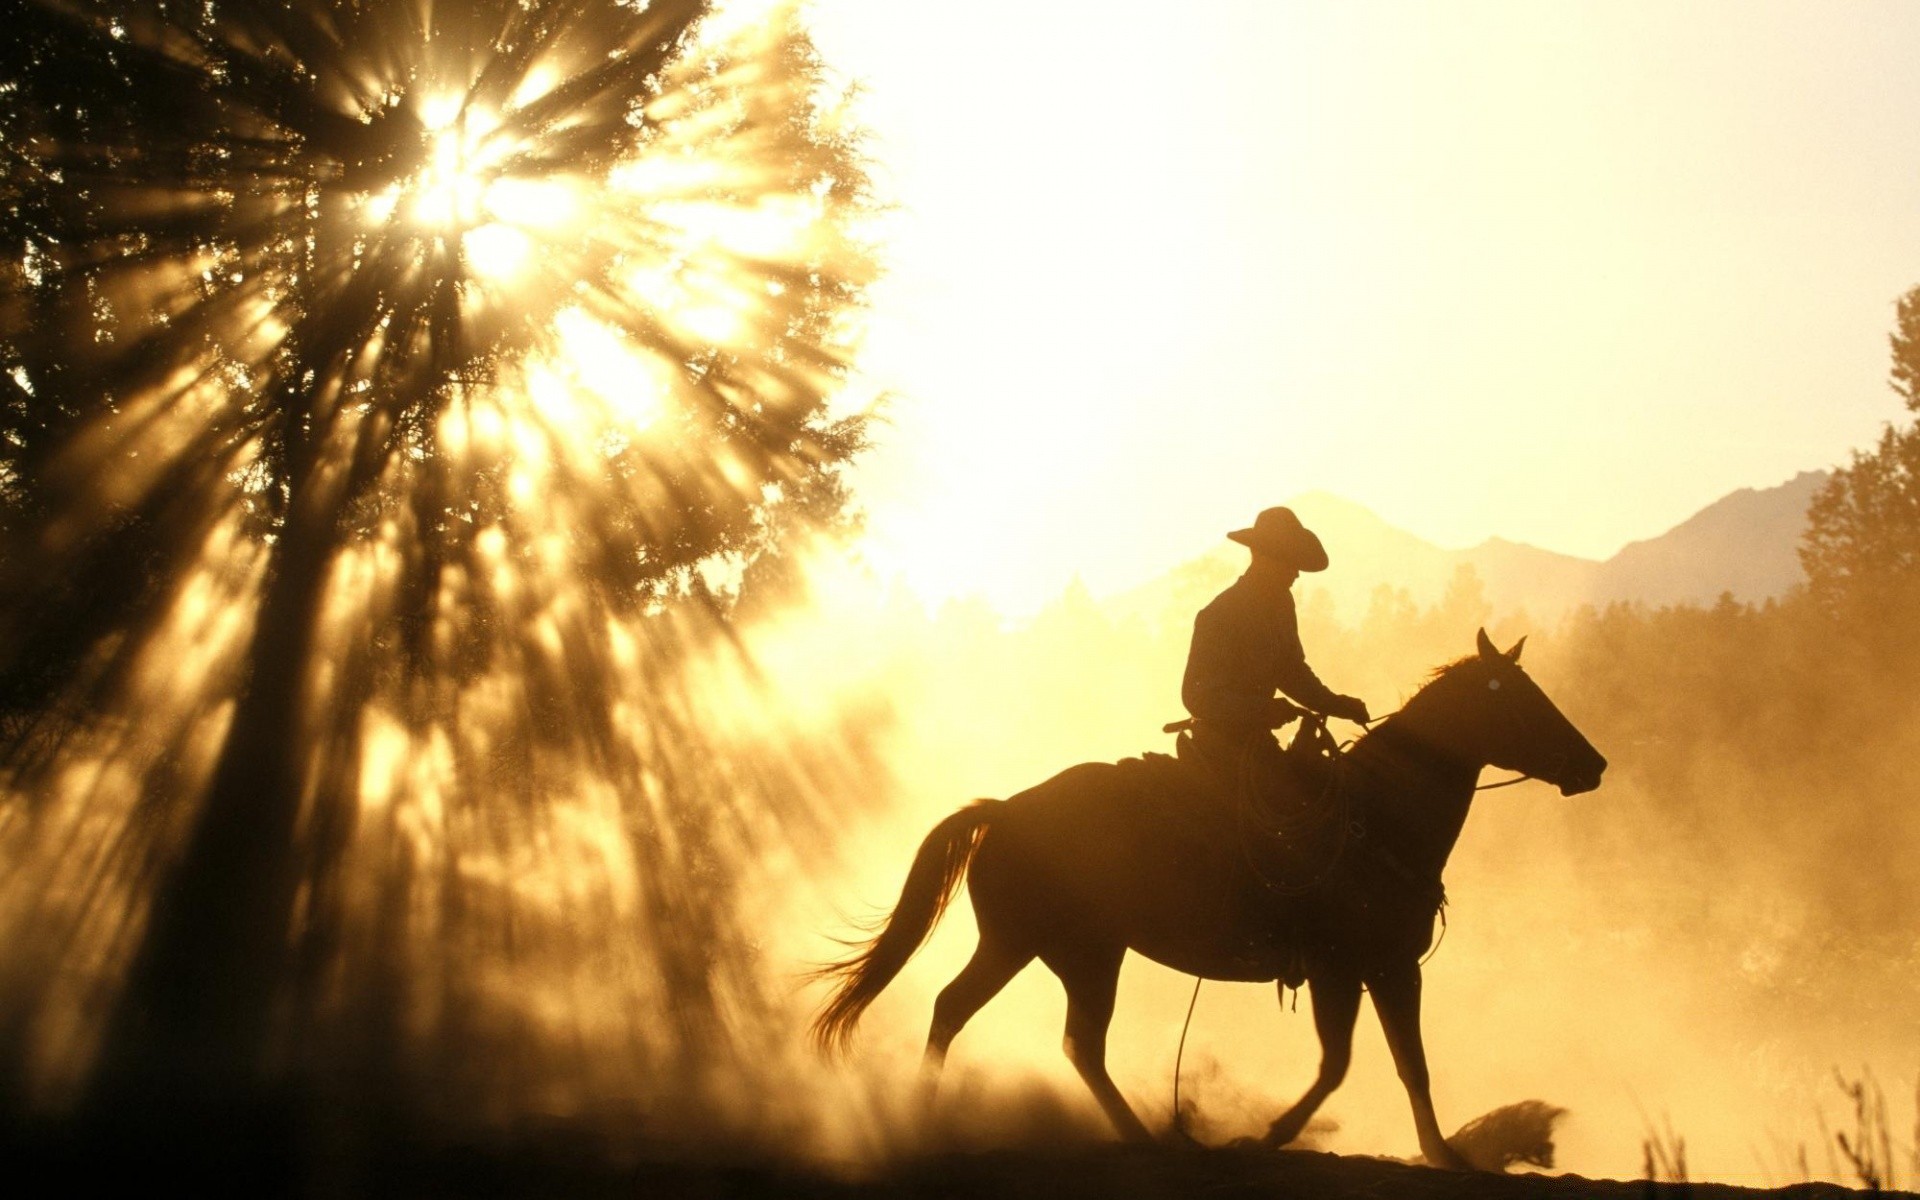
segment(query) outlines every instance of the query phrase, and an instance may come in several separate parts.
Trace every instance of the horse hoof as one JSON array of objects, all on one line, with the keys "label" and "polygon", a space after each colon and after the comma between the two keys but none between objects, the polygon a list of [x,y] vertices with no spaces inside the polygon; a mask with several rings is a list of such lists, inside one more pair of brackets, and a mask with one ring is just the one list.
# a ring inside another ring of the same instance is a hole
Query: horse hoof
[{"label": "horse hoof", "polygon": [[1423,1158],[1427,1166],[1439,1169],[1460,1172],[1470,1172],[1476,1169],[1470,1162],[1451,1147],[1443,1143],[1434,1151],[1423,1151]]},{"label": "horse hoof", "polygon": [[1200,1150],[1206,1148],[1205,1144],[1192,1135],[1182,1125],[1176,1124],[1167,1128],[1160,1139],[1162,1145],[1175,1149],[1186,1150]]}]

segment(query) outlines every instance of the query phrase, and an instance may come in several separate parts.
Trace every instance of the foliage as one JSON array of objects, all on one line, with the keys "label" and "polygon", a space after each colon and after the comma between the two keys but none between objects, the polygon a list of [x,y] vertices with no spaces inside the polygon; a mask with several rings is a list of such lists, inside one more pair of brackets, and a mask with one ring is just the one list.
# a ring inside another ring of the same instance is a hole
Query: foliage
[{"label": "foliage", "polygon": [[[1920,424],[1887,427],[1874,448],[1855,453],[1849,466],[1839,469],[1812,502],[1800,554],[1814,598],[1831,613],[1851,621],[1878,624],[1885,614],[1911,612],[1920,598]],[[1920,319],[1920,288],[1900,298],[1892,341],[1891,383],[1911,413],[1920,410]],[[1891,630],[1898,636],[1885,639],[1887,645],[1900,645],[1906,630]]]},{"label": "foliage", "polygon": [[[702,563],[731,555],[739,568],[767,549],[766,512],[792,507],[812,518],[844,501],[833,475],[862,442],[860,421],[831,419],[825,406],[842,368],[841,327],[869,269],[833,213],[860,207],[865,177],[851,136],[809,105],[822,67],[800,35],[768,40],[761,63],[710,58],[676,77],[664,69],[706,6],[686,0],[644,6],[482,3],[423,21],[413,6],[227,0],[127,14],[116,4],[25,5],[0,57],[7,170],[0,225],[6,272],[0,347],[7,647],[37,660],[7,662],[16,691],[44,691],[178,566],[180,551],[237,504],[258,536],[279,536],[303,512],[320,555],[395,516],[411,522],[420,544],[404,588],[422,620],[439,571],[474,555],[474,535],[518,502],[507,491],[519,457],[575,460],[565,422],[598,450],[571,541],[585,576],[617,604],[691,590]],[[491,455],[445,452],[450,418],[480,417],[526,362],[574,351],[554,322],[569,314],[665,377],[618,380],[618,388],[667,392],[660,423],[646,436],[599,408],[500,409],[517,446]],[[532,215],[471,230],[406,215],[424,160],[440,152],[449,96],[486,129],[486,193],[585,208],[565,227],[546,228]],[[637,268],[703,275],[712,292],[754,291],[732,331],[681,320],[638,293]],[[702,221],[757,213],[771,199],[825,208],[799,248],[727,242]],[[614,173],[669,175],[696,139],[746,160],[632,191],[603,185]],[[504,228],[551,262],[508,278],[489,276],[475,247]],[[528,100],[530,81],[559,65],[582,73]]]},{"label": "foliage", "polygon": [[1850,465],[1838,470],[1812,501],[1801,556],[1814,596],[1832,612],[1863,621],[1888,606],[1906,610],[1920,594],[1920,425],[1886,428],[1873,450],[1855,453]]},{"label": "foliage", "polygon": [[[43,1092],[70,1090],[96,1059],[128,1075],[121,1099],[173,1079],[184,1112],[197,1091],[244,1085],[267,1062],[382,1071],[409,1045],[452,1075],[540,1076],[559,1090],[644,1059],[664,1077],[752,999],[726,863],[765,853],[771,831],[806,819],[806,792],[770,751],[723,757],[696,682],[739,594],[792,573],[782,554],[847,520],[842,468],[863,445],[865,418],[838,405],[874,260],[859,231],[870,200],[858,139],[803,28],[784,6],[729,23],[704,0],[489,0],[432,6],[339,0],[31,0],[10,6],[0,66],[0,702],[12,716],[0,815],[0,1064]],[[537,1005],[611,1022],[627,1051],[569,1070],[539,1056],[563,1041]]]}]

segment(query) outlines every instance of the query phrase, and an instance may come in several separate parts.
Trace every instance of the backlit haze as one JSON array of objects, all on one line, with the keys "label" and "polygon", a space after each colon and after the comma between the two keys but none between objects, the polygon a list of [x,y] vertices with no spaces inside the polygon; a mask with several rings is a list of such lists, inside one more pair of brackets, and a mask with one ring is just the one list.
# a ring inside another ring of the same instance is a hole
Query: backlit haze
[{"label": "backlit haze", "polygon": [[[1261,508],[1313,490],[1337,493],[1442,546],[1501,537],[1595,558],[1666,530],[1725,494],[1843,462],[1901,411],[1886,383],[1892,305],[1920,276],[1920,86],[1906,63],[1920,9],[1890,5],[1198,3],[1180,6],[996,1],[956,9],[873,0],[817,0],[815,33],[829,62],[859,82],[877,176],[893,207],[862,367],[888,418],[856,478],[872,572],[930,603],[923,617],[853,586],[838,624],[792,643],[784,669],[835,696],[884,696],[886,752],[898,776],[885,813],[841,839],[846,869],[815,907],[785,905],[797,938],[891,903],[917,839],[968,796],[1007,796],[1076,761],[1166,749],[1191,614],[1209,590],[1140,623],[1089,604],[1208,551]],[[1448,879],[1454,928],[1429,973],[1428,1035],[1445,1124],[1533,1094],[1571,1106],[1561,1163],[1585,1174],[1637,1171],[1643,1138],[1667,1122],[1686,1139],[1696,1177],[1759,1183],[1848,1175],[1822,1154],[1836,1067],[1885,1079],[1906,1130],[1915,1050],[1888,1004],[1917,965],[1893,924],[1849,920],[1819,898],[1841,877],[1871,878],[1887,897],[1915,895],[1912,879],[1837,865],[1858,854],[1787,835],[1771,813],[1827,811],[1717,738],[1665,727],[1602,739],[1649,707],[1633,690],[1607,697],[1552,627],[1460,596],[1426,614],[1385,606],[1349,627],[1302,606],[1308,656],[1329,682],[1387,711],[1488,621],[1502,645],[1532,633],[1537,676],[1619,765],[1599,794],[1571,801],[1525,786],[1480,802]],[[1309,1079],[1314,1053],[1305,1011],[1277,1020],[1268,988],[1207,987],[1186,1060],[1215,1134],[1254,1133]],[[986,1090],[1045,1084],[1082,1115],[1091,1108],[1058,1050],[1060,989],[1034,968],[961,1035],[955,1071]],[[1122,1090],[1163,1119],[1189,981],[1134,957],[1125,970],[1111,1053]],[[968,914],[957,912],[875,1009],[857,1060],[899,1080],[912,1074],[932,998],[972,947]],[[1330,1105],[1333,1149],[1404,1153],[1404,1103],[1369,1015],[1351,1079]],[[1755,712],[1779,696],[1736,688],[1704,663],[1687,700]],[[1881,790],[1866,772],[1818,778],[1836,811],[1868,813]],[[1698,766],[1696,793],[1647,767],[1664,752]],[[1684,634],[1651,656],[1686,672]],[[1619,654],[1618,637],[1592,634],[1594,654]],[[1709,807],[1732,827],[1700,835]]]},{"label": "backlit haze", "polygon": [[[1169,749],[1193,612],[1239,568],[1238,552],[1190,565],[1264,506],[1321,491],[1443,546],[1501,537],[1599,558],[1724,496],[1844,461],[1901,411],[1885,382],[1894,299],[1920,282],[1920,7],[1888,4],[1455,4],[834,0],[735,0],[703,26],[699,0],[398,6],[227,0],[134,23],[49,0],[0,89],[0,123],[41,131],[31,190],[66,241],[32,232],[7,284],[54,315],[0,326],[25,439],[0,453],[0,495],[36,498],[0,540],[0,681],[24,679],[0,784],[0,1114],[152,1114],[143,1091],[209,1044],[203,1103],[288,1085],[372,1128],[604,1130],[611,1146],[749,1145],[846,1165],[915,1150],[1108,1136],[1060,1049],[1061,990],[1032,967],[962,1035],[938,1105],[915,1082],[931,999],[972,947],[964,902],[871,1011],[845,1064],[817,1060],[802,1035],[822,989],[805,977],[891,902],[926,830],[973,797],[1012,797],[1070,765]],[[1504,648],[1531,637],[1525,667],[1614,764],[1599,791],[1570,799],[1535,781],[1479,801],[1447,878],[1450,932],[1427,974],[1427,1036],[1444,1127],[1531,1097],[1566,1106],[1561,1166],[1628,1177],[1657,1126],[1689,1138],[1696,1179],[1853,1178],[1833,1155],[1834,1069],[1887,1084],[1896,1129],[1912,1129],[1920,871],[1912,670],[1840,636],[1811,602],[1555,612],[1459,573],[1424,596],[1380,590],[1361,614],[1301,587],[1302,642],[1325,681],[1385,714],[1485,630]],[[1257,1133],[1312,1077],[1312,1023],[1260,985],[1206,988],[1183,1059],[1203,1137]],[[1110,1050],[1117,1081],[1153,1128],[1165,1127],[1190,979],[1132,956]],[[1350,1080],[1306,1140],[1341,1152],[1409,1153],[1405,1101],[1368,1016]],[[351,12],[353,37],[315,36],[257,98],[224,65],[279,56],[255,18],[310,31]],[[117,49],[196,81],[177,147]],[[1331,536],[1332,581],[1408,585],[1405,556],[1350,554]],[[293,127],[309,92],[352,133],[336,146]],[[119,97],[63,99],[76,46]],[[97,215],[52,186],[69,167],[108,200]],[[154,241],[141,259],[86,223],[95,219]],[[179,145],[202,175],[169,183]],[[40,210],[0,195],[21,229]]]},{"label": "backlit haze", "polygon": [[816,33],[831,62],[859,81],[881,179],[896,207],[865,365],[897,401],[860,481],[874,563],[932,597],[979,592],[1003,608],[1031,612],[1078,574],[1098,593],[1133,584],[1203,550],[1262,507],[1315,488],[1346,496],[1438,544],[1467,545],[1494,534],[1588,557],[1661,532],[1720,495],[1841,461],[1898,410],[1883,381],[1891,302],[1920,272],[1920,91],[1906,58],[1920,31],[1920,10],[1896,4],[1243,3],[985,3],[954,8],[871,0],[818,0]]}]

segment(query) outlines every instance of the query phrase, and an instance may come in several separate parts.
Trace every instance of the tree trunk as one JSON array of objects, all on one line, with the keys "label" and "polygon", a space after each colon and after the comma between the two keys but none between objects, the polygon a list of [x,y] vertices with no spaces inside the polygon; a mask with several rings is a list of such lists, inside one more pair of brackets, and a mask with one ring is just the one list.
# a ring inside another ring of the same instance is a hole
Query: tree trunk
[{"label": "tree trunk", "polygon": [[268,1044],[273,1015],[285,980],[293,912],[302,872],[295,832],[300,813],[303,698],[332,546],[332,521],[296,509],[283,528],[273,554],[235,714],[200,811],[180,853],[156,887],[148,922],[108,1029],[87,1103],[88,1115],[114,1125],[137,1125],[163,1137],[167,1128],[205,1130],[209,1118],[257,1113],[276,1090]]}]

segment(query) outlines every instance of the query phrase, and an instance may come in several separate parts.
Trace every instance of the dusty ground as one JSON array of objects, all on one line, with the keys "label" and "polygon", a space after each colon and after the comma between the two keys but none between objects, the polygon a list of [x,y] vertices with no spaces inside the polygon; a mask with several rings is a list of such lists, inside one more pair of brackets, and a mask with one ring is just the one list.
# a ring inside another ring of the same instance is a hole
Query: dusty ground
[{"label": "dusty ground", "polygon": [[[1814,1200],[1860,1195],[1829,1184],[1804,1184],[1769,1190],[1710,1184],[1659,1184],[1531,1174],[1456,1174],[1385,1160],[1311,1152],[1100,1145],[928,1156],[856,1177],[774,1163],[676,1158],[666,1153],[611,1156],[603,1147],[556,1132],[515,1144],[362,1144],[339,1156],[309,1149],[288,1155],[243,1139],[196,1147],[176,1142],[132,1148],[42,1129],[36,1133],[14,1129],[3,1148],[11,1179],[44,1177],[68,1194],[150,1194],[160,1178],[190,1194],[311,1197],[499,1198],[687,1198],[707,1200],[789,1197],[813,1200],[992,1197],[996,1200],[1074,1200],[1097,1197],[1181,1198],[1310,1197],[1331,1200],[1452,1200],[1457,1197],[1492,1197],[1496,1200],[1717,1200],[1769,1196]],[[54,1194],[44,1183],[33,1194]]]}]

